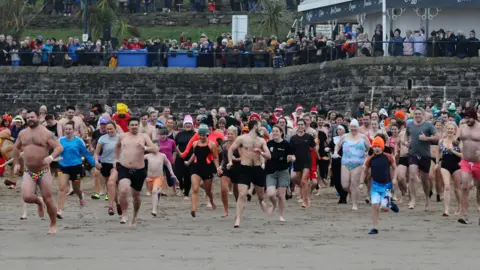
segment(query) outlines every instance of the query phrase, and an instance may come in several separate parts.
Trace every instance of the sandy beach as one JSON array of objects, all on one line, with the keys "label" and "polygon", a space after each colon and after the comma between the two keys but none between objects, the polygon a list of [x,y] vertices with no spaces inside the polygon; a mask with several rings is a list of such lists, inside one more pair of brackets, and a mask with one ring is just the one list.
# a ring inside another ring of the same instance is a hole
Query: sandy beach
[{"label": "sandy beach", "polygon": [[[442,217],[443,203],[432,202],[431,212],[424,212],[422,199],[414,210],[408,210],[405,203],[400,205],[400,213],[380,213],[380,235],[372,236],[367,234],[371,227],[370,208],[364,201],[357,212],[351,212],[351,204],[338,206],[334,188],[322,189],[322,196],[313,198],[311,209],[304,210],[293,200],[288,200],[285,216],[287,223],[278,222],[278,213],[271,217],[260,211],[256,197],[247,204],[241,228],[233,229],[234,197],[230,196],[230,217],[222,218],[223,208],[216,185],[217,211],[208,210],[204,200],[195,219],[190,216],[190,202],[180,197],[162,197],[156,219],[150,216],[151,198],[142,194],[142,205],[136,230],[119,223],[119,216],[108,216],[106,200],[91,200],[92,182],[88,179],[83,181],[86,194],[86,206],[80,211],[77,196],[68,196],[64,213],[65,219],[58,221],[57,236],[47,235],[49,220],[39,220],[36,205],[28,205],[28,220],[21,221],[20,188],[9,190],[3,185],[0,189],[0,269],[30,270],[59,269],[103,269],[201,269],[342,269],[478,269],[480,264],[480,228],[478,221],[480,214],[472,193],[470,225],[460,225],[453,213],[456,203],[452,196],[451,217]],[[55,201],[58,188],[54,185]]]}]

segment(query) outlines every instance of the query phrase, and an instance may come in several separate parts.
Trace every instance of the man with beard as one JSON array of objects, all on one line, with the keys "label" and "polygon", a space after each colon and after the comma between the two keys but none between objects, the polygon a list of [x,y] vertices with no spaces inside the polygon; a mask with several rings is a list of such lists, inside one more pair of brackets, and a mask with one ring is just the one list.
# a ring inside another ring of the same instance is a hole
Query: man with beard
[{"label": "man with beard", "polygon": [[471,108],[465,112],[464,118],[466,121],[466,125],[461,126],[459,132],[459,138],[461,142],[462,161],[460,162],[461,174],[461,215],[464,216],[457,221],[463,224],[468,224],[468,211],[470,194],[470,190],[472,179],[476,180],[475,183],[477,190],[477,205],[480,205],[480,127],[476,111]]},{"label": "man with beard", "polygon": [[[56,208],[52,196],[52,176],[49,170],[50,163],[62,153],[63,149],[59,142],[55,138],[53,134],[43,126],[39,125],[38,117],[35,111],[28,111],[27,116],[27,123],[28,127],[20,133],[16,142],[14,150],[14,173],[19,173],[20,167],[20,153],[23,149],[24,154],[23,156],[24,168],[22,191],[22,197],[24,202],[37,204],[39,217],[43,217],[44,213],[42,201],[35,195],[36,185],[39,185],[43,199],[47,207],[47,211],[50,218],[50,227],[48,234],[56,234]],[[53,153],[49,156],[49,150],[53,148]]]},{"label": "man with beard", "polygon": [[241,147],[242,148],[240,166],[238,170],[238,176],[235,181],[238,187],[239,196],[237,201],[236,210],[236,218],[234,228],[238,228],[240,225],[240,221],[242,216],[248,188],[250,184],[254,184],[260,206],[263,212],[266,212],[265,206],[263,201],[264,197],[265,179],[266,176],[262,167],[262,156],[265,160],[269,160],[272,157],[265,141],[260,133],[260,123],[255,120],[251,120],[248,124],[249,133],[241,136],[236,139],[230,147],[228,151],[228,160],[227,169],[231,168],[233,164],[234,151]]},{"label": "man with beard", "polygon": [[[131,117],[128,121],[128,127],[129,131],[120,135],[115,148],[115,158],[114,167],[118,173],[118,187],[120,195],[120,203],[122,210],[121,224],[126,224],[128,217],[128,201],[127,197],[129,190],[131,190],[133,201],[134,211],[131,223],[131,228],[136,226],[137,215],[141,204],[140,193],[147,175],[146,166],[144,159],[145,152],[152,153],[158,151],[158,149],[147,134],[139,132],[139,118]],[[119,161],[120,153],[122,154],[121,158],[121,162]]]},{"label": "man with beard", "polygon": [[75,123],[75,127],[74,131],[75,135],[83,139],[86,139],[86,130],[87,130],[86,126],[81,117],[75,115],[76,111],[74,106],[68,106],[66,112],[66,117],[61,119],[57,124],[57,130],[58,138],[63,137],[64,135],[64,127],[68,122],[72,121]]}]

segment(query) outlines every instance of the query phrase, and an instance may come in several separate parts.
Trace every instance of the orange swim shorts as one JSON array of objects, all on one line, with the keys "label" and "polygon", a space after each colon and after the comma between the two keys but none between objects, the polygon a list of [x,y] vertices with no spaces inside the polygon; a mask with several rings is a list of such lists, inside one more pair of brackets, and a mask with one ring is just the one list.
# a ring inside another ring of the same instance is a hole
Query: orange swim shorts
[{"label": "orange swim shorts", "polygon": [[159,189],[162,187],[165,177],[163,176],[158,176],[154,177],[147,177],[146,179],[147,183],[147,187],[150,193],[151,192],[154,188]]}]

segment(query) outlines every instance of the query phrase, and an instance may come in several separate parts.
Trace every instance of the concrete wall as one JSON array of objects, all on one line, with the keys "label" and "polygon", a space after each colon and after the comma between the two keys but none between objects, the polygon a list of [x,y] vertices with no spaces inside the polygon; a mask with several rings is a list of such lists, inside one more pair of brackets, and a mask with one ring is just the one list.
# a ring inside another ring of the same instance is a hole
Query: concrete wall
[{"label": "concrete wall", "polygon": [[[224,106],[231,110],[238,109],[244,104],[249,104],[253,111],[258,111],[267,108],[271,109],[280,104],[284,106],[286,112],[291,112],[297,103],[301,103],[304,107],[324,105],[332,107],[343,112],[355,107],[359,101],[366,101],[368,105],[372,99],[373,107],[382,107],[389,97],[411,97],[421,103],[426,96],[431,96],[436,103],[446,99],[458,102],[480,98],[480,58],[463,59],[451,58],[442,58],[385,57],[381,58],[360,58],[276,69],[264,68],[243,69],[217,68],[199,68],[195,69],[142,67],[132,68],[76,67],[67,69],[60,67],[0,67],[0,108],[6,112],[12,112],[22,107],[36,108],[45,103],[50,110],[63,111],[67,105],[73,104],[86,111],[92,104],[99,103],[111,105],[121,102],[128,104],[135,113],[149,107],[170,106],[174,112],[193,113],[201,107],[214,108]],[[409,91],[406,87],[408,80],[412,80],[413,90]]]}]

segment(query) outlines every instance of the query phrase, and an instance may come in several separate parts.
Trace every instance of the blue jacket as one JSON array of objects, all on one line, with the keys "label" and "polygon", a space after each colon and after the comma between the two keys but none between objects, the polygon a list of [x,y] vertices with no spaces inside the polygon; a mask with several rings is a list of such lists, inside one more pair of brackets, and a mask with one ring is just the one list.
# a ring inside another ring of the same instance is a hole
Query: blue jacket
[{"label": "blue jacket", "polygon": [[79,57],[76,53],[77,49],[81,47],[81,44],[79,43],[76,45],[72,43],[68,49],[68,56],[71,58],[73,63],[76,63],[78,61]]},{"label": "blue jacket", "polygon": [[50,58],[50,56],[53,50],[53,46],[49,44],[44,44],[42,47],[42,63],[48,63]]},{"label": "blue jacket", "polygon": [[86,158],[89,164],[93,167],[95,166],[95,160],[86,147],[84,142],[80,138],[75,136],[71,141],[66,137],[60,137],[59,141],[63,148],[63,151],[60,156],[63,158],[59,163],[61,167],[68,167],[80,165],[82,164],[82,155]]}]

